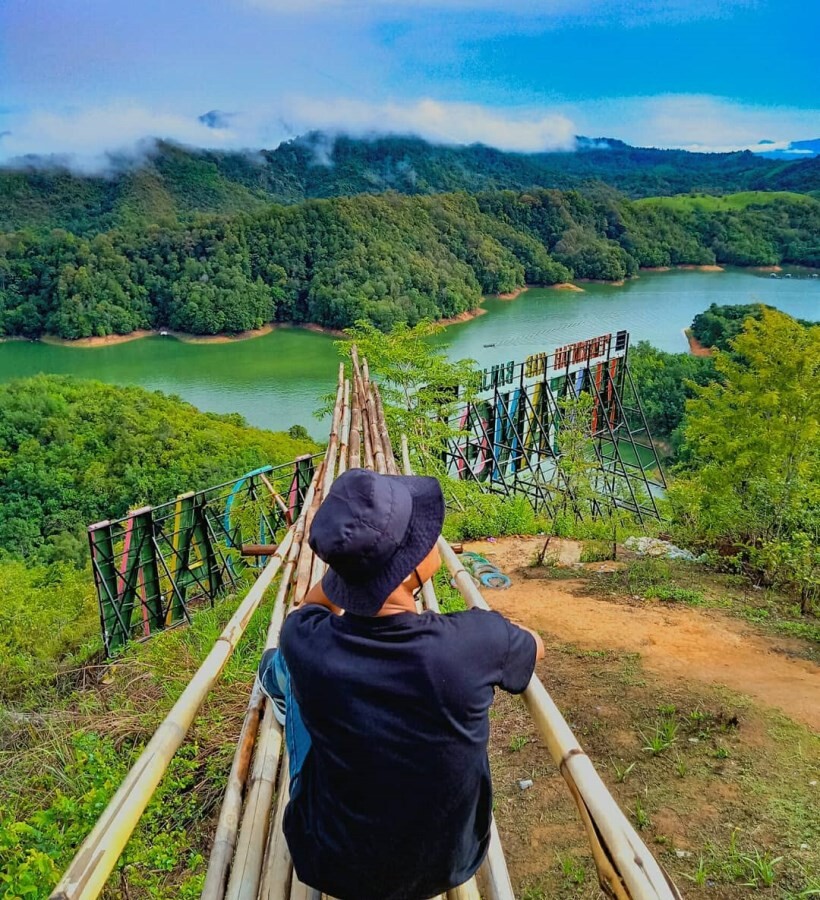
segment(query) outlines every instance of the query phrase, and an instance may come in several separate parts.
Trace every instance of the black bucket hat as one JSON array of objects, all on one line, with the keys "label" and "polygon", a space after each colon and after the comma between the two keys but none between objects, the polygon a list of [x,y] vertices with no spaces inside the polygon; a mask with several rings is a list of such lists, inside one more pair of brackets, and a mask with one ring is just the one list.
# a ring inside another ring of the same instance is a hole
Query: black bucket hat
[{"label": "black bucket hat", "polygon": [[309,537],[309,546],[330,566],[322,581],[324,592],[333,603],[351,613],[366,616],[375,615],[388,597],[429,553],[441,532],[445,509],[441,486],[433,477],[381,475],[366,469],[356,468],[347,471],[336,480],[315,515]]}]

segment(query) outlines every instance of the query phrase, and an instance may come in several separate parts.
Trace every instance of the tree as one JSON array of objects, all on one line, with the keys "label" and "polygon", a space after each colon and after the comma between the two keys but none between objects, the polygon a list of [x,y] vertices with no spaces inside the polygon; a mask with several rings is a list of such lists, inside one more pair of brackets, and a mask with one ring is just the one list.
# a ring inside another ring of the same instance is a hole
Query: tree
[{"label": "tree", "polygon": [[[583,520],[594,515],[597,496],[595,485],[596,473],[599,469],[594,450],[592,422],[594,403],[593,396],[587,392],[576,395],[568,395],[558,401],[560,416],[557,427],[557,446],[559,453],[556,464],[561,476],[560,486],[562,493],[561,506],[555,518],[565,517],[570,509],[575,520]],[[569,522],[563,522],[563,528],[567,526]]]},{"label": "tree", "polygon": [[720,380],[696,390],[696,397],[687,403],[684,453],[685,463],[671,494],[681,523],[697,541],[732,552],[772,582],[799,585],[805,612],[815,600],[820,586],[820,341],[820,326],[805,327],[782,313],[764,308],[759,319],[747,319],[744,331],[731,342],[731,353],[718,352],[714,363]]},{"label": "tree", "polygon": [[345,332],[349,340],[336,343],[343,355],[348,356],[353,344],[357,346],[360,357],[367,359],[371,370],[378,379],[388,426],[394,446],[398,447],[402,433],[406,435],[414,458],[414,468],[419,473],[442,475],[440,461],[448,440],[459,433],[450,422],[457,406],[469,401],[475,393],[477,374],[474,360],[450,361],[446,355],[446,346],[439,344],[434,346],[429,340],[442,329],[427,319],[412,327],[403,324],[395,325],[388,334],[384,334],[368,322],[360,321]]},{"label": "tree", "polygon": [[686,400],[694,397],[697,386],[705,386],[716,379],[713,358],[694,356],[688,353],[673,354],[656,349],[643,340],[638,345],[630,350],[629,362],[650,432],[656,441],[669,441],[672,455],[676,453],[682,439],[680,428],[684,418]]}]

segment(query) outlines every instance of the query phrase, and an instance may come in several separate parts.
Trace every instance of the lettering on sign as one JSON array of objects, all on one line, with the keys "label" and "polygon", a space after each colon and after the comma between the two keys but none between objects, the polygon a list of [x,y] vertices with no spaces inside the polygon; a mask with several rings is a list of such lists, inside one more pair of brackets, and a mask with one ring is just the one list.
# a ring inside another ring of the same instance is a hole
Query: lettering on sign
[{"label": "lettering on sign", "polygon": [[606,355],[610,344],[611,334],[606,334],[591,339],[570,344],[555,349],[553,360],[553,368],[557,370],[566,369],[569,365],[593,360]]},{"label": "lettering on sign", "polygon": [[528,356],[525,361],[525,377],[536,377],[544,374],[547,368],[548,356],[546,353],[539,353]]},{"label": "lettering on sign", "polygon": [[483,369],[482,376],[481,390],[488,390],[507,385],[512,384],[514,380],[515,368],[515,363],[513,359],[508,362],[494,365],[490,368]]}]

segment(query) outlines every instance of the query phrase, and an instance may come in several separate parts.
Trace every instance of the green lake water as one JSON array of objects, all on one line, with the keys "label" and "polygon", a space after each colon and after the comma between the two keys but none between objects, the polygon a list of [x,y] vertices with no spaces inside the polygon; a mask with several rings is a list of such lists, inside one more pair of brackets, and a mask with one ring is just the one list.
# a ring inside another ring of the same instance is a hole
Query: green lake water
[{"label": "green lake water", "polygon": [[[321,397],[334,389],[338,360],[331,337],[298,329],[283,329],[259,338],[227,344],[187,344],[168,337],[152,337],[114,346],[89,349],[23,342],[0,343],[0,382],[38,373],[69,374],[119,384],[134,384],[180,396],[205,411],[242,413],[252,425],[282,430],[298,422],[319,438],[326,437],[327,427],[311,415]],[[632,342],[647,340],[664,351],[683,352],[688,348],[682,329],[711,304],[762,302],[804,319],[820,320],[820,279],[811,279],[797,272],[791,280],[740,270],[711,273],[691,271],[647,273],[621,287],[584,284],[584,293],[533,288],[514,301],[486,300],[487,313],[471,321],[449,327],[437,341],[449,343],[451,357],[472,357],[485,366],[512,359],[520,361],[533,352],[552,352],[557,345],[622,329],[630,331]]]}]

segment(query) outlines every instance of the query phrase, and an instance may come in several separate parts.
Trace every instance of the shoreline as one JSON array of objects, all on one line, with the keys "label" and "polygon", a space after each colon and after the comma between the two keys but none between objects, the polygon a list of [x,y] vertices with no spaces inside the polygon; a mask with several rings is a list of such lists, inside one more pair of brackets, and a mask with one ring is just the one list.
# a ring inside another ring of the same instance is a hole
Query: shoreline
[{"label": "shoreline", "polygon": [[690,328],[686,328],[681,330],[688,342],[690,355],[700,357],[710,357],[714,355],[713,349],[703,346],[692,333]]},{"label": "shoreline", "polygon": [[258,329],[250,330],[234,334],[221,333],[212,335],[198,335],[167,329],[142,329],[126,334],[68,339],[46,334],[36,339],[17,337],[0,337],[0,343],[8,341],[20,341],[83,349],[94,349],[128,343],[150,337],[167,337],[183,343],[201,345],[213,345],[233,343],[250,340],[264,336],[278,330],[293,329],[300,329],[337,338],[343,338],[344,334],[341,330],[328,328],[312,323],[268,323]]},{"label": "shoreline", "polygon": [[617,287],[623,287],[626,283],[627,279],[621,279],[613,281],[609,281],[601,279],[584,278],[577,281],[587,284],[594,284],[607,285]]},{"label": "shoreline", "polygon": [[[584,292],[584,288],[572,282],[562,282],[551,284],[527,284],[510,292],[495,294],[489,294],[487,297],[504,301],[511,301],[516,299],[523,294],[533,289],[548,289],[562,291],[578,292],[579,293]],[[611,282],[601,282],[609,284]]]},{"label": "shoreline", "polygon": [[[223,333],[208,335],[198,335],[167,329],[140,329],[127,334],[119,334],[71,339],[45,334],[37,338],[29,338],[18,336],[0,336],[0,343],[15,342],[44,343],[49,345],[87,349],[115,346],[150,337],[168,337],[183,343],[203,345],[231,343],[255,339],[281,329],[300,329],[338,339],[345,339],[344,331],[310,323],[272,322],[255,329],[233,334]],[[549,285],[537,284],[526,284],[510,292],[486,295],[481,299],[496,299],[504,301],[512,301],[534,288],[582,293],[585,289],[577,283],[562,282]],[[679,264],[672,266],[642,267],[638,272],[660,273],[675,270],[711,272],[724,272],[725,268],[718,265]],[[444,328],[470,321],[489,312],[482,305],[454,316],[435,320],[435,324]],[[686,335],[690,343],[690,350],[695,355],[711,355],[710,349],[701,347],[696,340]],[[782,271],[782,266],[747,266],[742,268],[748,271],[764,273]],[[626,280],[608,281],[593,279],[577,279],[581,283],[602,284],[618,287],[625,285]]]},{"label": "shoreline", "polygon": [[[666,272],[676,270],[710,272],[725,272],[725,267],[718,265],[681,264],[677,264],[672,266],[649,266],[640,268],[639,272]],[[741,267],[744,268],[757,269],[760,267]]]},{"label": "shoreline", "polygon": [[435,320],[434,324],[444,327],[455,325],[467,322],[487,313],[488,311],[485,307],[479,306],[471,310],[465,311],[454,316]]},{"label": "shoreline", "polygon": [[[234,334],[197,335],[168,329],[140,329],[127,334],[117,334],[71,339],[45,334],[36,339],[23,337],[5,336],[0,337],[0,344],[14,342],[43,343],[48,345],[80,349],[95,349],[116,346],[151,337],[167,337],[182,343],[198,345],[216,345],[234,343],[256,339],[280,330],[302,330],[338,339],[347,339],[344,331],[323,326],[313,323],[268,323],[258,329],[250,330]],[[452,317],[436,320],[435,324],[447,327],[469,321],[488,312],[481,306]]]}]

